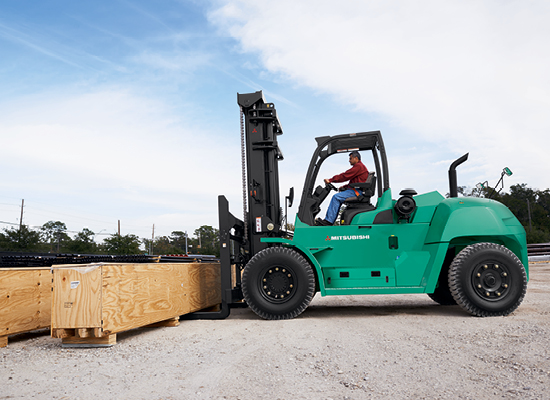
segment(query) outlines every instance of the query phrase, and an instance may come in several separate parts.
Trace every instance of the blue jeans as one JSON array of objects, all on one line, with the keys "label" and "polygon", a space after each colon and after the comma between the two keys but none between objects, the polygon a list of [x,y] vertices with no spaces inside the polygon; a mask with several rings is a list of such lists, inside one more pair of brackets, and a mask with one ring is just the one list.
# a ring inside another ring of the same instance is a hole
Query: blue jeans
[{"label": "blue jeans", "polygon": [[328,207],[325,219],[329,222],[333,224],[335,221],[339,211],[340,207],[344,200],[350,197],[356,197],[355,190],[349,189],[344,191],[334,194]]}]

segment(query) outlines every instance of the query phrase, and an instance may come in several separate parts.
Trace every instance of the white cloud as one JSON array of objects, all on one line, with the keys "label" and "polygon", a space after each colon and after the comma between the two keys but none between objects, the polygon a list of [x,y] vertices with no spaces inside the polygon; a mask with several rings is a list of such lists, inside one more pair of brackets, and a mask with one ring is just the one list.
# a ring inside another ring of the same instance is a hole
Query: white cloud
[{"label": "white cloud", "polygon": [[[434,168],[428,161],[436,162],[470,152],[469,169],[462,167],[469,180],[498,178],[503,165],[509,165],[516,174],[514,179],[542,189],[549,186],[546,174],[550,167],[546,153],[550,143],[550,81],[547,76],[550,65],[550,53],[546,50],[550,39],[550,4],[545,1],[405,1],[350,1],[346,2],[281,0],[266,7],[263,3],[250,0],[219,1],[219,7],[209,15],[213,23],[239,40],[244,52],[257,54],[266,69],[291,81],[334,96],[356,108],[360,112],[377,113],[391,123],[399,134],[395,139],[436,144],[442,154],[430,154],[429,161],[424,153],[407,154],[410,163],[424,175]],[[441,171],[442,183],[446,178],[446,171]]]},{"label": "white cloud", "polygon": [[[112,87],[88,93],[51,93],[20,99],[10,104],[0,104],[0,112],[4,117],[0,122],[0,134],[3,144],[0,149],[0,164],[5,172],[3,183],[6,192],[22,197],[31,190],[48,199],[50,216],[26,222],[33,225],[41,225],[49,219],[72,220],[67,214],[79,215],[92,214],[102,221],[112,220],[114,229],[117,217],[125,219],[124,224],[130,232],[148,237],[139,227],[149,229],[156,222],[158,235],[168,234],[173,230],[192,230],[204,224],[217,225],[217,194],[234,192],[235,184],[239,184],[239,161],[227,154],[239,154],[238,140],[233,141],[236,145],[220,142],[215,133],[193,125],[190,121],[173,117],[175,113],[170,106],[160,101],[147,99],[129,91]],[[36,213],[36,203],[28,199],[28,217]],[[69,230],[80,230],[82,226],[68,225]],[[75,224],[85,225],[84,221],[77,218]]]}]

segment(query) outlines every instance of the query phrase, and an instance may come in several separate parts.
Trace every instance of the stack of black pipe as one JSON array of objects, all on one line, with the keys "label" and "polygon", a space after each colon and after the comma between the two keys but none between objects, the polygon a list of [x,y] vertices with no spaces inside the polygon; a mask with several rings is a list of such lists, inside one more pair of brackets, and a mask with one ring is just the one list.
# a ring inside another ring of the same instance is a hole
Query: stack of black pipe
[{"label": "stack of black pipe", "polygon": [[64,254],[31,254],[7,252],[0,252],[0,268],[29,267],[49,267],[53,265],[74,264],[87,264],[104,262],[107,263],[141,263],[168,262],[175,263],[198,262],[218,262],[219,260],[213,256],[203,255],[191,255],[181,256],[177,255],[163,256],[137,255],[108,255]]}]

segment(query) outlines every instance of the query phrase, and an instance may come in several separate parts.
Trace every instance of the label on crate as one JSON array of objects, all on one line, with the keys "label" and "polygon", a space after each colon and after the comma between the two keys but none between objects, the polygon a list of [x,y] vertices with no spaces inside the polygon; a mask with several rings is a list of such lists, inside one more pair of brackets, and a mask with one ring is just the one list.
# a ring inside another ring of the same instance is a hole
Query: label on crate
[{"label": "label on crate", "polygon": [[71,281],[70,287],[72,288],[70,289],[75,289],[79,286],[80,282],[81,281]]}]

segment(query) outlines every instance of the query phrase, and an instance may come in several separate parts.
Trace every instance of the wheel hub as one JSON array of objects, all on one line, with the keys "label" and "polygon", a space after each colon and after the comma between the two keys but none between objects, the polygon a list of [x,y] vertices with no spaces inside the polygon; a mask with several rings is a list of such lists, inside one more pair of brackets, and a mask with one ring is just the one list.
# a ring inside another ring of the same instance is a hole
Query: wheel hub
[{"label": "wheel hub", "polygon": [[278,266],[276,267],[271,267],[266,271],[261,280],[262,295],[271,302],[283,302],[291,298],[295,290],[295,281],[294,276],[291,270],[285,267]]},{"label": "wheel hub", "polygon": [[498,263],[485,263],[479,265],[474,269],[472,277],[473,286],[477,294],[483,299],[491,301],[497,301],[503,298],[509,293],[510,283],[510,275],[506,266]]}]

